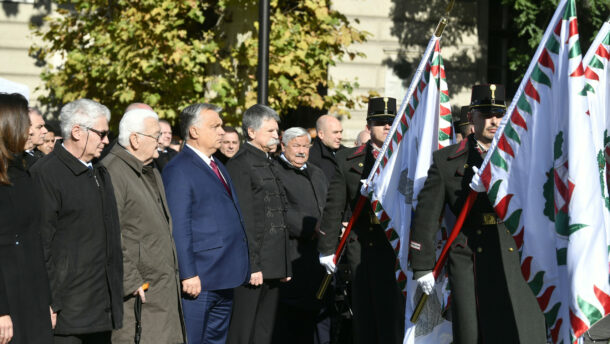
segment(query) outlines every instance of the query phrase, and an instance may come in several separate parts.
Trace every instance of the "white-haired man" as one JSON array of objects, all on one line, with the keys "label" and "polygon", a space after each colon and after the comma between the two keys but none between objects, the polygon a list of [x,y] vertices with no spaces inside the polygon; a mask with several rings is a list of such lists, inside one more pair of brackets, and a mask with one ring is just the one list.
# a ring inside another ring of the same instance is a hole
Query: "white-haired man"
[{"label": "white-haired man", "polygon": [[317,239],[315,232],[316,224],[321,218],[326,199],[327,183],[323,170],[307,162],[311,145],[311,138],[305,129],[298,127],[286,129],[282,136],[282,153],[279,158],[278,174],[286,196],[286,220],[290,243],[290,256],[293,277],[291,281],[280,286],[280,303],[274,337],[281,343],[330,343],[330,318],[321,311],[325,305],[314,296],[325,274],[323,268],[318,262]]},{"label": "white-haired man", "polygon": [[50,280],[53,316],[57,316],[57,324],[54,333],[54,343],[108,343],[111,339],[111,330],[122,327],[123,307],[123,295],[122,288],[123,270],[119,221],[112,183],[106,168],[99,164],[92,164],[92,160],[99,157],[108,140],[108,123],[111,114],[106,106],[89,99],[80,99],[67,104],[61,109],[60,116],[63,143],[31,168],[31,173],[41,186],[43,195],[43,213],[41,225],[41,234],[48,275]]},{"label": "white-haired man", "polygon": [[[122,240],[123,262],[124,325],[122,329],[114,331],[112,335],[112,343],[132,343],[135,330],[134,304],[137,297],[142,301],[141,319],[143,324],[163,324],[163,326],[143,326],[141,337],[142,343],[186,343],[186,337],[182,321],[177,257],[172,234],[171,219],[161,175],[150,163],[158,156],[157,140],[160,135],[160,128],[157,113],[147,109],[134,109],[125,113],[120,121],[118,143],[102,161],[112,178],[119,216]],[[151,288],[145,293],[142,285],[149,282]]]}]

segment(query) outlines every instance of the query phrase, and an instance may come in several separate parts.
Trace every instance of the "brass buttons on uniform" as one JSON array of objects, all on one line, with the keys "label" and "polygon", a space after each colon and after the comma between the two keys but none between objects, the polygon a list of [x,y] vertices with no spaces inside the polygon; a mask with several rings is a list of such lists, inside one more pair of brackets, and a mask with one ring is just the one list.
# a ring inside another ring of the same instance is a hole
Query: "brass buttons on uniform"
[{"label": "brass buttons on uniform", "polygon": [[480,229],[476,231],[476,234],[481,235],[482,233],[482,229],[481,231]]},{"label": "brass buttons on uniform", "polygon": [[478,247],[477,250],[478,253],[482,253],[483,250],[482,247]]},{"label": "brass buttons on uniform", "polygon": [[469,165],[467,164],[468,163],[464,164],[463,168],[466,169],[468,169]]},{"label": "brass buttons on uniform", "polygon": [[514,248],[510,247],[508,249],[509,252],[513,252],[514,250]]},{"label": "brass buttons on uniform", "polygon": [[359,167],[363,167],[363,163],[361,161],[358,165]]}]

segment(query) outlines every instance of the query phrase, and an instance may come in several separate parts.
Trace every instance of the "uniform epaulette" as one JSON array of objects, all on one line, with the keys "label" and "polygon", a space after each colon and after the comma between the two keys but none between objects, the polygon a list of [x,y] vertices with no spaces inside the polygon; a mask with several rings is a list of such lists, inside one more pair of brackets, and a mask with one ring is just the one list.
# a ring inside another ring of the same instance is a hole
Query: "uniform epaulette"
[{"label": "uniform epaulette", "polygon": [[467,148],[468,139],[463,139],[459,144],[456,150],[453,154],[449,156],[449,159],[453,159],[462,155],[466,153],[467,151],[466,146]]},{"label": "uniform epaulette", "polygon": [[347,159],[352,159],[365,154],[366,145],[361,145],[358,149],[348,156]]}]

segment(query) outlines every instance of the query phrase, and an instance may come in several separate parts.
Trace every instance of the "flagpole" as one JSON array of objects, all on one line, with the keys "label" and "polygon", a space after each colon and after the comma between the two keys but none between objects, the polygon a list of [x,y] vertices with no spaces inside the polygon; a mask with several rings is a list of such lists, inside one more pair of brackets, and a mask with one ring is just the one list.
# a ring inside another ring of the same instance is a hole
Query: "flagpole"
[{"label": "flagpole", "polygon": [[[455,0],[451,0],[449,4],[447,5],[444,16],[441,17],[433,35],[430,40],[422,58],[412,79],[406,95],[402,102],[398,112],[399,116],[403,116],[407,106],[411,100],[412,96],[416,89],[427,64],[429,56],[432,54],[436,41],[439,40],[447,24],[447,18],[454,5]],[[386,138],[378,156],[368,177],[361,187],[361,192],[364,196],[368,194],[367,190],[381,162],[387,151],[393,136],[400,124],[400,120],[395,120]]]},{"label": "flagpole", "polygon": [[[506,112],[507,116],[504,116],[497,130],[497,133],[502,133],[507,122],[510,121],[512,114],[517,105],[519,99],[523,94],[530,76],[532,73],[536,64],[531,62],[518,88]],[[485,188],[480,182],[480,178],[476,178],[476,174],[469,186],[474,189],[482,192]],[[555,28],[548,26],[540,42],[546,42]],[[491,159],[492,154],[488,154],[481,165],[478,174],[480,175],[484,170]],[[533,57],[532,61],[537,61],[545,48],[543,45],[539,45]],[[496,148],[499,135],[495,135],[488,152],[493,152]],[[556,10],[550,22],[553,23],[562,15],[562,11]],[[566,6],[567,0],[559,0],[558,9]]]},{"label": "flagpole", "polygon": [[[478,194],[476,191],[471,189],[466,199],[450,235],[438,259],[433,270],[433,276],[435,280],[439,275],[447,259],[448,252],[451,245],[461,230],[466,217],[470,211],[475,201]],[[416,323],[423,308],[428,298],[428,294],[423,293],[420,298],[410,320],[412,323]]]}]

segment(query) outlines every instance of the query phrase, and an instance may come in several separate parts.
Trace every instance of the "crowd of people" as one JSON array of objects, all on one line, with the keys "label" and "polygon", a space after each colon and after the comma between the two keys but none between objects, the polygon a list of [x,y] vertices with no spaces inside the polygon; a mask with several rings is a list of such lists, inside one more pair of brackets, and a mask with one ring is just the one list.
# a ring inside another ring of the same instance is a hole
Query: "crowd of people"
[{"label": "crowd of people", "polygon": [[[200,102],[183,108],[178,119],[180,143],[174,137],[170,123],[159,118],[151,106],[137,102],[127,107],[121,118],[116,139],[109,130],[110,112],[106,106],[90,99],[79,99],[61,107],[58,127],[45,126],[44,117],[19,94],[0,94],[0,344],[10,343],[212,343],[248,344],[289,343],[403,343],[406,303],[395,277],[396,256],[375,213],[368,206],[358,214],[348,238],[345,259],[336,263],[334,253],[360,195],[361,180],[367,178],[396,117],[396,99],[385,97],[369,98],[365,129],[359,134],[354,148],[343,147],[341,121],[327,114],[317,119],[314,138],[305,128],[294,127],[279,131],[280,117],[271,107],[256,104],[243,112],[241,132],[223,123],[221,108]],[[490,334],[499,333],[510,342],[537,343],[545,333],[541,314],[518,271],[517,251],[500,254],[499,245],[515,244],[494,216],[487,197],[480,197],[482,203],[477,205],[449,258],[449,274],[454,293],[451,310],[455,343],[477,343]],[[463,201],[472,166],[480,165],[505,109],[503,89],[481,85],[473,88],[472,102],[461,117],[462,142],[437,152],[414,218],[415,228],[409,245],[415,277],[424,292],[429,293],[435,281],[430,272],[435,260],[433,238],[445,203],[455,212]],[[344,299],[352,325],[347,336],[340,320],[332,288],[323,298],[316,295],[325,274],[335,273],[341,264],[345,270],[334,282],[336,289],[348,280],[349,292]],[[506,291],[504,297],[491,297],[499,290]],[[516,317],[526,309],[530,317]],[[500,309],[502,317],[490,314]],[[485,300],[484,308],[475,300]]]}]

